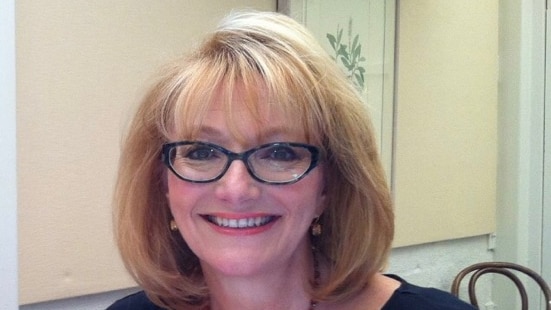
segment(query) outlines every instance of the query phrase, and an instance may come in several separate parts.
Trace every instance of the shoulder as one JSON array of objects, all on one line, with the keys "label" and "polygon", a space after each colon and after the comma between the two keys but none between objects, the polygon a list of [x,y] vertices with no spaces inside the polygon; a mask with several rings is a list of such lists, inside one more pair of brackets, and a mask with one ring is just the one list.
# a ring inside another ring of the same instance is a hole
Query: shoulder
[{"label": "shoulder", "polygon": [[142,291],[129,295],[115,302],[105,310],[162,310],[163,308],[158,307],[149,300],[145,292]]},{"label": "shoulder", "polygon": [[386,275],[402,283],[400,286],[393,294],[382,309],[383,310],[396,310],[400,309],[419,310],[470,310],[475,309],[472,305],[460,300],[449,293],[437,289],[420,287],[409,283],[397,276],[393,275]]}]

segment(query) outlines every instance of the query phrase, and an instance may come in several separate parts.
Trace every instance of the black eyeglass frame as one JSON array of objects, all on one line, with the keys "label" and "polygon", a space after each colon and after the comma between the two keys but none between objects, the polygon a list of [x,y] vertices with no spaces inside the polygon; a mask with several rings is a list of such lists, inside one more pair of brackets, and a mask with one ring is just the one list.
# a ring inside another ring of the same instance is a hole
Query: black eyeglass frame
[{"label": "black eyeglass frame", "polygon": [[[216,181],[222,178],[230,167],[232,162],[236,160],[241,160],[245,165],[250,176],[257,181],[262,183],[276,185],[283,185],[295,183],[303,178],[316,167],[317,167],[320,161],[320,151],[318,147],[309,144],[290,142],[278,142],[263,144],[243,152],[237,153],[230,151],[218,145],[207,142],[197,141],[178,141],[163,144],[162,147],[161,160],[179,179],[193,183],[208,183]],[[255,174],[248,161],[249,157],[258,150],[270,146],[278,147],[278,146],[301,147],[307,149],[311,155],[311,159],[310,166],[299,176],[291,180],[279,182],[277,181],[268,181],[261,178]],[[170,160],[170,153],[172,149],[181,145],[192,145],[194,144],[198,144],[213,148],[227,156],[227,161],[224,167],[219,174],[219,175],[213,178],[204,180],[194,180],[183,177],[173,167]]]}]

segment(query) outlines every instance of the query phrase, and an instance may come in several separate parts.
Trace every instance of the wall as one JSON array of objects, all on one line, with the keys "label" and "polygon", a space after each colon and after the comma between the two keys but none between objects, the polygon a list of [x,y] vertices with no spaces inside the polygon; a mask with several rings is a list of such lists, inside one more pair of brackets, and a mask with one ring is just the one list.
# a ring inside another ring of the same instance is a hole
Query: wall
[{"label": "wall", "polygon": [[498,0],[443,1],[437,0],[420,0],[416,1],[399,1],[399,11],[397,45],[395,140],[393,178],[396,208],[397,245],[401,246],[491,233],[495,230],[497,148]]},{"label": "wall", "polygon": [[[515,262],[526,266],[541,274],[551,263],[543,261],[542,246],[549,234],[544,235],[544,223],[549,225],[551,217],[547,213],[551,206],[548,202],[549,196],[549,181],[545,182],[544,177],[549,177],[549,158],[544,157],[549,137],[549,131],[545,131],[545,118],[549,119],[549,110],[545,108],[545,89],[549,80],[546,70],[546,1],[502,0],[500,4],[500,44],[499,133],[499,156],[497,231],[498,235],[496,253],[496,259]],[[499,283],[495,286],[497,299],[508,305],[514,305],[518,295],[513,287]],[[537,292],[534,286],[528,288],[529,295]],[[531,307],[536,304],[537,297],[532,294]],[[546,271],[547,282],[551,281],[551,274]],[[542,302],[541,309],[545,309]]]},{"label": "wall", "polygon": [[0,46],[0,92],[0,275],[0,286],[2,290],[2,297],[0,301],[0,309],[16,309],[18,296],[17,287],[17,236],[16,215],[17,211],[16,164],[16,121],[15,58],[15,16],[14,1],[0,1]]},{"label": "wall", "polygon": [[[548,180],[545,182],[542,213],[543,222],[542,223],[543,227],[542,232],[542,268],[541,273],[548,283],[551,283],[551,181],[551,169],[544,169],[544,180]],[[544,152],[545,156],[544,161],[544,167],[551,167],[551,113],[545,113],[545,125],[544,132],[547,132],[544,138],[545,149]],[[548,9],[546,12],[546,43],[545,70],[548,77],[551,75],[551,13]],[[547,82],[545,86],[545,111],[551,111],[551,83]],[[545,79],[550,82],[550,77]]]},{"label": "wall", "polygon": [[71,1],[58,0],[46,1],[21,0],[16,2],[17,70],[17,163],[20,304],[24,304],[114,290],[134,285],[123,268],[112,240],[111,213],[111,197],[117,166],[120,138],[132,108],[153,72],[161,64],[181,53],[231,9],[249,7],[275,11],[275,2],[271,0],[238,0],[230,1],[180,0],[138,2],[129,0]]},{"label": "wall", "polygon": [[[440,242],[436,242],[420,245],[397,248],[393,249],[390,260],[388,272],[397,274],[409,281],[418,285],[437,288],[444,291],[450,291],[451,285],[455,275],[465,267],[475,263],[494,260],[494,254],[492,242],[489,242],[488,236],[477,236]],[[494,304],[492,296],[490,277],[483,277],[480,282],[480,286],[477,291],[479,302],[481,309],[493,309],[490,307]],[[460,298],[468,300],[466,293],[466,286],[462,285],[460,292]]]}]

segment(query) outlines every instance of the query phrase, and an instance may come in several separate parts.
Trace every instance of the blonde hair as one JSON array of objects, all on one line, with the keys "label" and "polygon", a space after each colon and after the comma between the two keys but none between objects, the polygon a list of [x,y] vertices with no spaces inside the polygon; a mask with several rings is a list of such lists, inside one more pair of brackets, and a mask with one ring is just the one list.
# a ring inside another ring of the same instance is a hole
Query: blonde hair
[{"label": "blonde hair", "polygon": [[231,99],[238,83],[244,90],[246,106],[254,113],[258,111],[258,97],[267,96],[269,104],[280,109],[294,120],[297,127],[305,131],[309,142],[319,146],[324,154],[323,162],[327,187],[325,211],[320,219],[324,234],[314,241],[317,248],[330,261],[328,278],[316,288],[307,288],[316,300],[343,300],[364,288],[372,275],[384,268],[393,237],[393,214],[390,195],[378,154],[378,149],[367,110],[354,88],[334,62],[304,27],[290,18],[277,13],[259,12],[238,12],[230,15],[193,52],[163,69],[157,81],[145,96],[132,122],[124,142],[115,194],[115,216],[116,236],[121,255],[129,272],[147,293],[150,299],[161,306],[174,308],[202,306],[208,302],[208,289],[205,285],[198,259],[188,247],[180,235],[169,230],[171,215],[166,197],[166,171],[160,160],[160,149],[175,132],[178,137],[193,138],[196,125],[201,122],[214,96],[221,93],[231,118]]}]

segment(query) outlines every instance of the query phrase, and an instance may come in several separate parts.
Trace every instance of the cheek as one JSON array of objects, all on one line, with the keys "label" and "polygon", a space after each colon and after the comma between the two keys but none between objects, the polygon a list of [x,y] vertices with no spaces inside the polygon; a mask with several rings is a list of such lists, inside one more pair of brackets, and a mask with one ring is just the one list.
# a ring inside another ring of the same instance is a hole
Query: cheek
[{"label": "cheek", "polygon": [[314,217],[320,216],[323,212],[325,208],[325,202],[326,198],[325,192],[325,188],[322,170],[320,169],[313,172],[306,178],[295,184],[300,186],[294,189],[295,194],[294,198],[298,200],[296,201],[302,200],[302,208],[304,208],[304,205],[308,205],[312,206],[312,210],[310,212],[314,213]]},{"label": "cheek", "polygon": [[179,179],[171,173],[168,173],[167,177],[165,178],[166,182],[166,196],[170,209],[175,216],[179,209],[180,210],[184,209],[189,205],[191,200],[193,200],[193,196],[194,191],[191,183],[185,182]]}]

